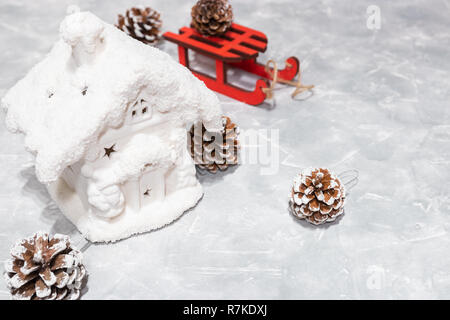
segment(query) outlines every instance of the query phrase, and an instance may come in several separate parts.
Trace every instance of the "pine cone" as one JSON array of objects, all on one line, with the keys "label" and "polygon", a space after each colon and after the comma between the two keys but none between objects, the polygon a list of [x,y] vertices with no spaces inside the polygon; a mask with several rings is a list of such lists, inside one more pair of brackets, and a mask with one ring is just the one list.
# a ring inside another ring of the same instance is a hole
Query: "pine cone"
[{"label": "pine cone", "polygon": [[[190,133],[191,145],[191,155],[199,169],[207,170],[212,173],[216,173],[218,169],[225,170],[231,165],[236,165],[238,162],[238,151],[240,147],[238,138],[239,130],[237,126],[231,121],[229,117],[223,116],[222,121],[223,128],[220,133],[214,133],[208,132],[202,124],[200,129],[200,124],[191,127]],[[218,153],[216,156],[216,150]]]},{"label": "pine cone", "polygon": [[230,27],[232,23],[233,17],[232,7],[227,0],[200,0],[192,7],[191,14],[192,18],[191,27],[195,28],[199,32],[204,35],[220,35],[225,33]]},{"label": "pine cone", "polygon": [[45,233],[40,232],[29,238],[18,241],[11,250],[12,259],[5,262],[5,277],[8,287],[11,291],[13,299],[22,300],[74,300],[79,298],[82,282],[87,272],[82,264],[82,253],[70,246],[69,237],[59,234],[50,237]]},{"label": "pine cone", "polygon": [[327,169],[319,168],[313,169],[306,169],[295,178],[290,201],[292,213],[300,219],[305,219],[312,224],[319,225],[324,223],[333,221],[344,212],[343,210],[345,199],[345,191],[344,186],[336,176]]},{"label": "pine cone", "polygon": [[134,7],[126,11],[125,18],[122,14],[118,16],[118,23],[116,27],[128,34],[130,36],[146,44],[153,44],[159,41],[160,37],[160,29],[162,25],[162,22],[160,18],[160,14],[156,11],[149,7],[144,8],[142,7]]}]

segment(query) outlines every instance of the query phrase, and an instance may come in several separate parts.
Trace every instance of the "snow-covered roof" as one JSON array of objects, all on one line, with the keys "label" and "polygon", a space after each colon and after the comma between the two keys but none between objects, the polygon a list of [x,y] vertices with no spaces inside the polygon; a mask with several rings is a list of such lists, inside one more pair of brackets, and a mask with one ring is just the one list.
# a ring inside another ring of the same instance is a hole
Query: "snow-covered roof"
[{"label": "snow-covered roof", "polygon": [[95,144],[100,134],[110,127],[119,126],[124,122],[127,105],[136,99],[143,88],[154,97],[149,103],[160,112],[169,112],[174,120],[184,124],[201,120],[212,128],[219,128],[221,112],[218,97],[211,91],[187,69],[160,50],[143,44],[133,39],[113,26],[104,22],[90,12],[75,12],[65,18],[60,27],[60,40],[55,44],[50,53],[7,93],[0,103],[7,112],[6,121],[8,130],[25,133],[25,147],[36,155],[36,173],[39,180],[44,183],[55,181],[66,167],[82,158],[90,147]]}]

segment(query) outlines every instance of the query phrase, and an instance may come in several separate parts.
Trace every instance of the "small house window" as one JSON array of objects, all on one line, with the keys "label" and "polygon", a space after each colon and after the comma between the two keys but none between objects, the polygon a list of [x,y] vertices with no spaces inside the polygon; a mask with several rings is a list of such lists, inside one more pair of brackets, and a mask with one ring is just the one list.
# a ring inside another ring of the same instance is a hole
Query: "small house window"
[{"label": "small house window", "polygon": [[142,121],[150,119],[152,116],[152,110],[145,99],[139,99],[132,105],[131,106],[129,112],[129,121],[133,123]]},{"label": "small house window", "polygon": [[150,188],[146,188],[145,193],[144,191],[143,195],[146,196],[150,197],[151,195],[151,193],[152,189]]},{"label": "small house window", "polygon": [[53,88],[49,88],[46,90],[46,94],[47,98],[52,98],[54,94],[54,90]]}]

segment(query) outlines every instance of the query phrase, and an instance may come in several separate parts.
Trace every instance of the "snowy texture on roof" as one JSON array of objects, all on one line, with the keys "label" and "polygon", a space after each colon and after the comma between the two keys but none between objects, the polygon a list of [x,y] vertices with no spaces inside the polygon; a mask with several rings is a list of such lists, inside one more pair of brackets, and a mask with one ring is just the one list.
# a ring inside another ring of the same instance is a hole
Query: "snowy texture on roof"
[{"label": "snowy texture on roof", "polygon": [[167,54],[155,48],[143,44],[129,37],[115,27],[104,22],[89,12],[76,12],[65,17],[60,27],[60,40],[55,44],[50,53],[7,93],[0,103],[7,112],[6,121],[8,130],[25,133],[25,147],[36,155],[36,173],[39,180],[45,184],[56,180],[64,168],[82,158],[88,149],[108,127],[118,127],[124,122],[127,106],[137,98],[142,89],[152,96],[151,106],[161,112],[169,112],[174,122],[185,124],[201,120],[211,129],[220,129],[220,104],[215,94],[183,66],[176,62]]}]

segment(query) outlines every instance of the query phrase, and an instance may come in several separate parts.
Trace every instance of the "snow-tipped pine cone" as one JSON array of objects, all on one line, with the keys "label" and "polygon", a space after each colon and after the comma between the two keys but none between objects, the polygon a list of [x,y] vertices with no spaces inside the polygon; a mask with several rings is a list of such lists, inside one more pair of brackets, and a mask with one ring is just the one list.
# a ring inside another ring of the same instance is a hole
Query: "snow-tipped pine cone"
[{"label": "snow-tipped pine cone", "polygon": [[189,132],[191,155],[198,168],[214,173],[216,173],[218,170],[225,171],[229,166],[238,164],[238,154],[240,146],[238,138],[239,132],[239,128],[231,121],[229,117],[223,116],[222,119],[222,130],[218,133],[207,131],[205,127],[201,124],[193,125]]},{"label": "snow-tipped pine cone", "polygon": [[127,9],[125,16],[121,15],[118,16],[118,24],[115,26],[130,36],[146,44],[154,44],[160,40],[160,31],[162,24],[160,17],[161,14],[149,7],[134,7],[128,10]]},{"label": "snow-tipped pine cone", "polygon": [[11,252],[12,259],[5,261],[5,277],[7,285],[11,292],[13,299],[20,300],[74,300],[79,298],[81,288],[86,272],[85,268],[82,263],[82,253],[72,247],[68,236],[56,234],[52,237],[43,232],[39,232],[28,238],[20,240],[12,247]]},{"label": "snow-tipped pine cone", "polygon": [[233,19],[233,14],[232,7],[227,0],[200,0],[192,7],[191,14],[192,19],[191,26],[204,35],[211,36],[224,34],[231,26]]},{"label": "snow-tipped pine cone", "polygon": [[315,168],[313,169],[304,169],[294,180],[294,184],[291,193],[290,205],[292,213],[300,219],[305,219],[312,224],[319,225],[324,223],[333,221],[344,212],[345,194],[345,188],[341,181],[327,169],[321,168]]}]

